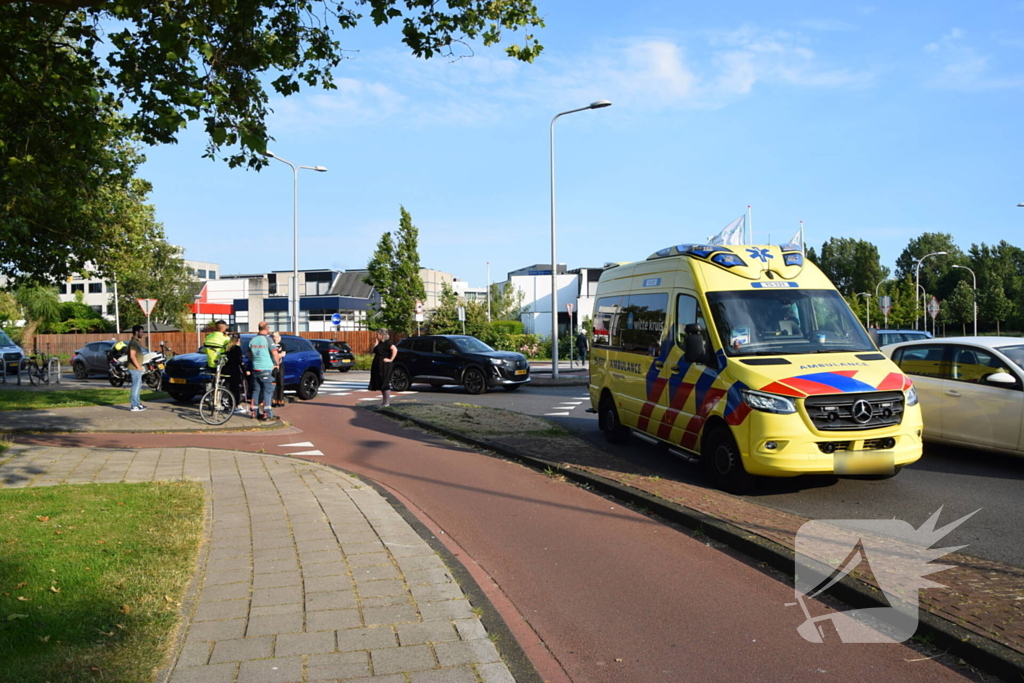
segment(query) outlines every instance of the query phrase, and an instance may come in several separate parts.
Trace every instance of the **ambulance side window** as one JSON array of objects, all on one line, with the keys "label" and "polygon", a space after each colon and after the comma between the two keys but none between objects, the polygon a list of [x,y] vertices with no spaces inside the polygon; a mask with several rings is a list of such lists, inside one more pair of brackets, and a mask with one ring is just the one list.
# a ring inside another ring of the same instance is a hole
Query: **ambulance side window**
[{"label": "ambulance side window", "polygon": [[618,324],[621,311],[622,296],[614,296],[598,299],[594,307],[592,342],[592,346],[615,347],[619,346]]},{"label": "ambulance side window", "polygon": [[668,293],[630,294],[622,308],[617,330],[613,332],[613,343],[617,333],[621,347],[624,351],[656,357],[660,356],[668,303]]},{"label": "ambulance side window", "polygon": [[677,309],[675,331],[675,343],[681,348],[685,348],[686,325],[694,323],[699,324],[702,330],[706,348],[711,349],[706,320],[695,297],[687,295],[679,295],[677,299]]}]

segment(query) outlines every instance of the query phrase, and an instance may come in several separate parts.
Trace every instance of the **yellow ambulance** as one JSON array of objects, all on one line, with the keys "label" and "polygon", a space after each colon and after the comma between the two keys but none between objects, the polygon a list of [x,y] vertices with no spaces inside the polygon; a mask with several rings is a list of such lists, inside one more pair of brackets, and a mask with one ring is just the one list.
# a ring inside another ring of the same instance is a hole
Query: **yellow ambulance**
[{"label": "yellow ambulance", "polygon": [[653,443],[665,443],[674,454],[701,461],[716,486],[737,493],[751,488],[757,476],[787,477],[807,473],[893,475],[922,454],[922,417],[913,383],[877,348],[834,286],[797,246],[753,246],[681,245],[664,248],[642,262],[612,265],[601,276],[594,305],[589,393],[607,441],[620,444],[632,435]]}]

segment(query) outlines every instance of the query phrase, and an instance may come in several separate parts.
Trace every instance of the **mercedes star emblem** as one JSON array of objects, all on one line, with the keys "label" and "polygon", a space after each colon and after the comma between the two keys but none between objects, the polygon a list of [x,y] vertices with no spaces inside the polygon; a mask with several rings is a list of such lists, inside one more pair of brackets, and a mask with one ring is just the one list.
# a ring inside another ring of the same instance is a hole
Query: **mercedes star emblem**
[{"label": "mercedes star emblem", "polygon": [[872,416],[872,409],[870,403],[866,400],[858,400],[853,405],[851,411],[853,418],[859,423],[863,424],[868,422]]}]

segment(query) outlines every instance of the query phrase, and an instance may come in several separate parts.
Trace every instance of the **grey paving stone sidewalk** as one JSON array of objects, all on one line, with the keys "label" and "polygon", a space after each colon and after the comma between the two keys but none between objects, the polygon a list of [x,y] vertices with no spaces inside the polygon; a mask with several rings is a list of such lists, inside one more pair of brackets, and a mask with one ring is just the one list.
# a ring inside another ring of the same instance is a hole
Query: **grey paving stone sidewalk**
[{"label": "grey paving stone sidewalk", "polygon": [[190,479],[204,482],[209,493],[209,541],[196,582],[196,596],[186,601],[184,627],[166,678],[170,683],[304,683],[318,681],[366,680],[387,683],[509,683],[514,681],[464,594],[435,553],[381,495],[352,477],[315,463],[275,456],[193,448],[118,450],[16,446],[0,457],[0,487],[20,487],[78,483]]},{"label": "grey paving stone sidewalk", "polygon": [[[129,405],[95,406],[42,410],[0,411],[0,433],[51,432],[156,432],[219,431],[262,429],[276,429],[285,426],[281,420],[267,425],[243,415],[235,415],[223,425],[211,426],[200,418],[198,403],[180,405],[167,398],[146,403],[147,411],[131,413]],[[282,410],[277,413],[283,420],[287,420],[287,410]]]}]

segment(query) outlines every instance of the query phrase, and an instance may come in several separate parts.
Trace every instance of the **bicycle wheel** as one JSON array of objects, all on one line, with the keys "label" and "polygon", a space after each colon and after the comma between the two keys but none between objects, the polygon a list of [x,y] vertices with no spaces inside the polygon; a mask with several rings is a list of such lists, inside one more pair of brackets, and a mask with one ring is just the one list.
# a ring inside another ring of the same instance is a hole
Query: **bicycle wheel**
[{"label": "bicycle wheel", "polygon": [[58,358],[51,358],[47,365],[48,383],[52,383],[61,384],[61,375],[62,371],[60,362]]},{"label": "bicycle wheel", "polygon": [[225,424],[232,416],[235,408],[235,398],[225,387],[214,387],[204,394],[200,402],[200,415],[204,422],[211,425]]},{"label": "bicycle wheel", "polygon": [[34,359],[30,361],[28,372],[29,380],[32,386],[38,386],[44,383],[45,379],[45,374],[42,369]]}]

